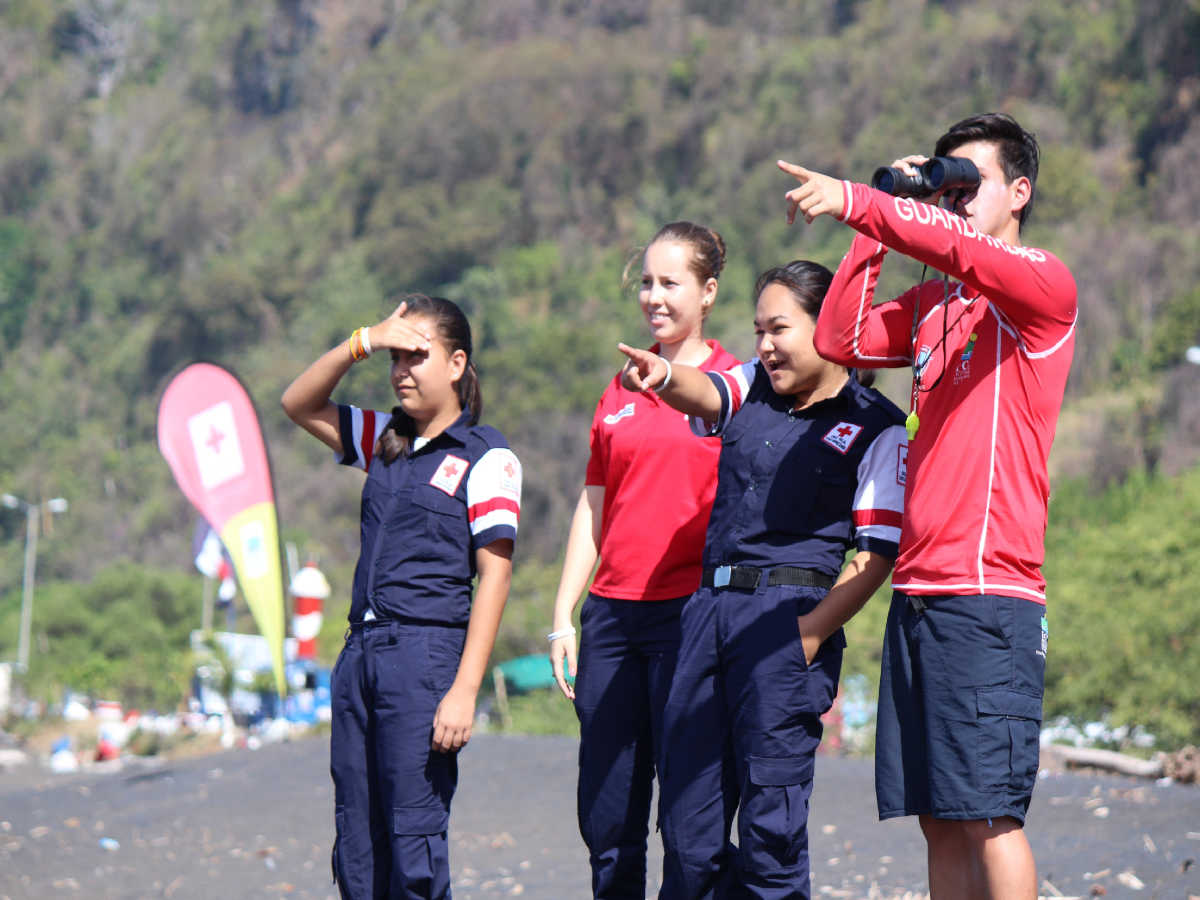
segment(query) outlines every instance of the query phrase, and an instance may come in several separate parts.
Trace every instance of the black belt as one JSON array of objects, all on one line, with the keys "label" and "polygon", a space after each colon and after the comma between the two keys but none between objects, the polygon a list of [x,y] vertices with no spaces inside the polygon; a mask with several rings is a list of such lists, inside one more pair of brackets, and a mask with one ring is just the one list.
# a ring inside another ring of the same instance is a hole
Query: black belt
[{"label": "black belt", "polygon": [[813,570],[790,566],[781,566],[768,569],[745,566],[720,566],[715,568],[707,567],[703,569],[701,587],[729,588],[743,590],[754,590],[759,586],[764,572],[767,574],[767,586],[804,586],[828,589],[834,585],[835,578]]},{"label": "black belt", "polygon": [[456,628],[466,630],[467,623],[451,623],[442,621],[406,616],[391,616],[389,617],[376,617],[370,620],[350,621],[348,625],[347,634],[354,631],[367,630],[397,624],[406,625],[431,626],[445,628]]}]

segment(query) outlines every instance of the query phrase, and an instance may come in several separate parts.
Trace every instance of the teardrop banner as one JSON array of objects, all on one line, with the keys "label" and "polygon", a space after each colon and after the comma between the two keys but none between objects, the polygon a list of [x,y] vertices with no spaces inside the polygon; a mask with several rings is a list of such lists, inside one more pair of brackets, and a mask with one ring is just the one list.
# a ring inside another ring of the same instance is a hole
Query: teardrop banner
[{"label": "teardrop banner", "polygon": [[242,593],[261,632],[271,648],[274,675],[279,696],[285,696],[284,653],[284,601],[277,518],[269,463],[255,408],[245,388],[233,373],[211,363],[195,363],[184,368],[168,385],[159,403],[157,429],[159,447],[183,493],[216,531],[229,552]]}]

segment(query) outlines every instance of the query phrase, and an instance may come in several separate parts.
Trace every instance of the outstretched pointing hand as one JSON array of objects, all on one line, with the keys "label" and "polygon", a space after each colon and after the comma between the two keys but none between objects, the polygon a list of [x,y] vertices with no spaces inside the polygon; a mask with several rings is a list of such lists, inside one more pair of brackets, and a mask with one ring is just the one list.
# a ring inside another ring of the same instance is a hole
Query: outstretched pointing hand
[{"label": "outstretched pointing hand", "polygon": [[797,209],[803,214],[807,223],[811,224],[818,215],[827,214],[839,219],[844,210],[843,184],[837,179],[779,159],[776,163],[780,169],[796,178],[802,185],[786,193],[785,197],[788,202],[787,221],[789,225],[794,223]]},{"label": "outstretched pointing hand", "polygon": [[619,342],[618,347],[629,359],[622,371],[621,380],[626,389],[638,392],[650,390],[652,385],[661,386],[666,379],[668,370],[666,362],[659,356],[646,350],[632,347]]}]

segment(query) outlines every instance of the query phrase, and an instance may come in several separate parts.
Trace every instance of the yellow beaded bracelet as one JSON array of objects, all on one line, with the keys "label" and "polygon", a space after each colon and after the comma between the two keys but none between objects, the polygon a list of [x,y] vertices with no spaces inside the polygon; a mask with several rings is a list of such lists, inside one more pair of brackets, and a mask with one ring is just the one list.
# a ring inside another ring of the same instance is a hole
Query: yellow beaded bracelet
[{"label": "yellow beaded bracelet", "polygon": [[349,348],[353,363],[367,358],[365,353],[362,350],[360,331],[362,329],[357,329],[350,335]]}]

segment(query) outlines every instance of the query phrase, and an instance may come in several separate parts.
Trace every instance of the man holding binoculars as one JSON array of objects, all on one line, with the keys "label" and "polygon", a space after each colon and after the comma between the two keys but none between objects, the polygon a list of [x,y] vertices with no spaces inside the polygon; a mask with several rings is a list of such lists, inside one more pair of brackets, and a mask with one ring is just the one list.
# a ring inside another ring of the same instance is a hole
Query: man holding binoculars
[{"label": "man holding binoculars", "polygon": [[[876,748],[876,789],[880,818],[917,814],[927,845],[931,897],[1036,898],[1036,864],[1022,828],[1038,770],[1038,748],[1048,636],[1043,560],[1048,498],[1047,462],[1073,351],[1077,307],[1075,282],[1064,264],[1047,251],[1021,246],[1020,229],[1031,208],[1038,167],[1037,141],[1009,116],[991,113],[960,121],[938,140],[933,159],[910,155],[876,172],[872,187],[839,180],[786,162],[778,164],[801,183],[787,194],[789,222],[829,214],[857,231],[828,292],[813,339],[823,357],[854,368],[912,366],[914,372],[908,428],[905,511],[883,652]],[[947,274],[915,286],[894,300],[872,306],[880,264],[890,248]]]}]

